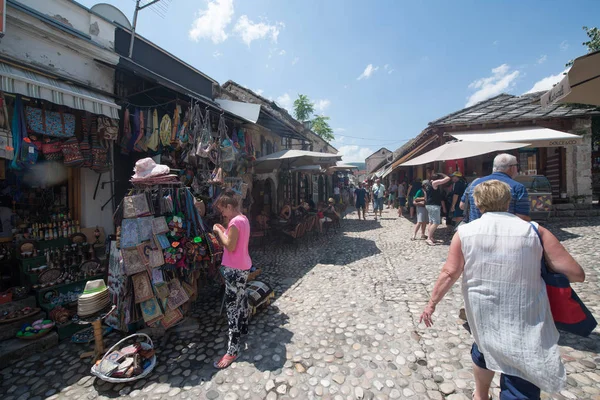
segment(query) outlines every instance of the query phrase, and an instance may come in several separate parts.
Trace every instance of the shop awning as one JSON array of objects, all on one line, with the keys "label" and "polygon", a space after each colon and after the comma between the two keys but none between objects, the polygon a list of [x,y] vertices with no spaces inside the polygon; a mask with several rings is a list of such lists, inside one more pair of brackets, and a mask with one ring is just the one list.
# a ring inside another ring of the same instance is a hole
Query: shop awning
[{"label": "shop awning", "polygon": [[322,169],[320,165],[305,165],[307,166],[294,167],[290,170],[295,171],[307,173],[311,172],[318,173],[322,171]]},{"label": "shop awning", "polygon": [[20,94],[29,98],[42,99],[52,103],[80,110],[88,111],[94,114],[102,114],[114,119],[119,119],[119,113],[120,106],[116,105],[112,98],[96,92],[82,88],[78,86],[54,79],[38,73],[0,62],[0,90],[9,93]]},{"label": "shop awning", "polygon": [[541,97],[541,103],[543,107],[547,107],[556,103],[572,103],[593,105],[600,106],[600,50],[575,59],[572,67],[561,81]]},{"label": "shop awning", "polygon": [[525,128],[520,128],[491,130],[452,132],[448,133],[460,141],[495,143],[506,142],[517,143],[529,143],[529,147],[554,147],[581,144],[583,139],[580,136],[542,127],[529,127]]},{"label": "shop awning", "polygon": [[401,166],[410,166],[427,164],[433,162],[467,158],[498,151],[504,151],[528,146],[528,143],[485,142],[454,141],[449,142],[415,158],[402,164]]},{"label": "shop awning", "polygon": [[329,171],[350,171],[358,168],[357,166],[348,164],[345,164],[341,162],[337,162],[336,165],[329,167],[328,168]]},{"label": "shop awning", "polygon": [[424,142],[392,164],[392,168],[390,172],[400,166],[404,163],[409,160],[415,155],[425,148],[433,142],[439,138],[437,136],[433,136],[429,138]]},{"label": "shop awning", "polygon": [[241,118],[241,119],[251,123],[255,123],[258,121],[261,109],[261,106],[258,104],[247,103],[221,99],[215,99],[216,102],[223,110]]}]

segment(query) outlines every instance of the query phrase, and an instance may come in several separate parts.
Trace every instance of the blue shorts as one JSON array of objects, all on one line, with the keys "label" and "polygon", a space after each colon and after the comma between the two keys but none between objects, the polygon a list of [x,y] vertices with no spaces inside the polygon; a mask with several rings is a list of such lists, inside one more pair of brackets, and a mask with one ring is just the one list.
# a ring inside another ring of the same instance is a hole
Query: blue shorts
[{"label": "blue shorts", "polygon": [[[519,377],[501,374],[500,381],[500,385],[501,391],[500,396],[500,400],[519,400],[524,399],[533,400],[540,399],[540,394],[541,390],[536,386],[529,382]],[[487,370],[484,356],[479,350],[476,343],[473,343],[471,351],[472,362],[479,367]]]},{"label": "blue shorts", "polygon": [[375,210],[383,210],[384,200],[384,198],[376,198],[375,201]]}]

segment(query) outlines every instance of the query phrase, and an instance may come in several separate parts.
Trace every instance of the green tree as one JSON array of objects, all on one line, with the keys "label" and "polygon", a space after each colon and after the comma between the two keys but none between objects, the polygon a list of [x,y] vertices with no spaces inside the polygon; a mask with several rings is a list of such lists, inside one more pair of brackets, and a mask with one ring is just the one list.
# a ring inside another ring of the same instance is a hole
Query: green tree
[{"label": "green tree", "polygon": [[318,135],[323,139],[328,142],[332,141],[335,137],[334,138],[333,130],[330,126],[328,122],[330,118],[326,116],[322,115],[317,115],[312,122],[312,131]]},{"label": "green tree", "polygon": [[[583,29],[586,33],[589,39],[588,41],[582,43],[582,45],[587,47],[589,53],[594,52],[600,50],[600,31],[597,27],[589,28],[584,25]],[[575,61],[573,59],[566,64],[566,67],[571,67]]]},{"label": "green tree", "polygon": [[314,105],[306,95],[299,94],[297,99],[294,102],[294,115],[297,120],[301,122],[304,122],[309,120],[314,112]]}]

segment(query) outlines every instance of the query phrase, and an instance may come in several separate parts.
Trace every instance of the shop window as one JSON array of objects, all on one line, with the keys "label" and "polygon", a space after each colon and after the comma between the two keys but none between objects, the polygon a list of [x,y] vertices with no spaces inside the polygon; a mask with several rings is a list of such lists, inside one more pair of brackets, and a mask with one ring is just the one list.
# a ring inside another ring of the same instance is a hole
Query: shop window
[{"label": "shop window", "polygon": [[533,150],[531,151],[523,151],[519,153],[519,159],[520,173],[528,175],[537,175],[537,150]]}]

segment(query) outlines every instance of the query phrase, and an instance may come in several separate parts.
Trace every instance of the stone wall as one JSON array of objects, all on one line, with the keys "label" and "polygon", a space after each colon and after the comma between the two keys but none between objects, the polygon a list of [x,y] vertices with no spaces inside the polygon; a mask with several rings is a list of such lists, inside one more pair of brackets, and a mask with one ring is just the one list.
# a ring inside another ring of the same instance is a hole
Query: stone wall
[{"label": "stone wall", "polygon": [[591,158],[592,152],[592,143],[591,118],[576,118],[570,132],[584,137],[582,145],[570,146],[566,147],[566,172],[567,194],[569,197],[578,196],[586,196],[584,202],[587,203],[592,203],[592,175],[591,168],[592,162]]}]

